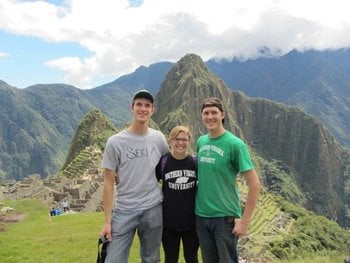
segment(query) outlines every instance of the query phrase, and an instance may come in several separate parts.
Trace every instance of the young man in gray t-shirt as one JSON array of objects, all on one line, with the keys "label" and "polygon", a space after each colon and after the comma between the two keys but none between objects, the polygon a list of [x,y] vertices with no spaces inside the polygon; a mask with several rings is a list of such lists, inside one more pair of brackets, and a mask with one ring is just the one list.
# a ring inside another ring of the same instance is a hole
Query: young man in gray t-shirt
[{"label": "young man in gray t-shirt", "polygon": [[[154,263],[160,261],[160,248],[162,232],[162,194],[155,175],[155,168],[159,161],[160,157],[169,151],[164,135],[159,131],[149,128],[148,123],[154,111],[154,97],[146,90],[139,90],[134,96],[131,107],[131,111],[133,116],[131,124],[128,128],[110,137],[107,142],[102,163],[104,170],[104,207],[105,221],[100,235],[105,236],[110,240],[106,262],[127,263],[134,235],[137,230],[140,241],[140,251],[142,262]],[[116,175],[118,177],[117,192],[115,200],[115,209],[112,214],[113,194]]]}]

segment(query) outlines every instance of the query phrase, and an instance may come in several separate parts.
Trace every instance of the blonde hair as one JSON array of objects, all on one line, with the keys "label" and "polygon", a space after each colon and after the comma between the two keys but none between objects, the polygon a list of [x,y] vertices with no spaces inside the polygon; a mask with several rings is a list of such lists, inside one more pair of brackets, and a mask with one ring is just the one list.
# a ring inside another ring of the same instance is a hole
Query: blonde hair
[{"label": "blonde hair", "polygon": [[176,138],[180,132],[182,132],[186,134],[189,138],[190,141],[192,137],[192,136],[190,131],[188,127],[183,126],[179,125],[179,126],[174,127],[171,131],[169,135],[169,140]]}]

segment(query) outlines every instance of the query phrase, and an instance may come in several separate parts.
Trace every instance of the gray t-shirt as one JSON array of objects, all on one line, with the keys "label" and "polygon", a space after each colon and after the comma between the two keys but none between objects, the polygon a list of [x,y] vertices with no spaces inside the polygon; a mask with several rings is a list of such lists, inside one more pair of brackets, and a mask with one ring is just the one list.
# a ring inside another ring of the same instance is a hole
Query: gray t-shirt
[{"label": "gray t-shirt", "polygon": [[160,157],[169,151],[164,135],[160,131],[149,128],[147,133],[142,135],[135,134],[128,130],[124,130],[110,137],[107,142],[103,158],[101,167],[109,169],[117,172],[119,179],[119,183],[117,186],[117,193],[115,207],[119,210],[142,210],[150,208],[156,205],[162,201],[163,197],[155,175],[155,169],[160,159]]}]

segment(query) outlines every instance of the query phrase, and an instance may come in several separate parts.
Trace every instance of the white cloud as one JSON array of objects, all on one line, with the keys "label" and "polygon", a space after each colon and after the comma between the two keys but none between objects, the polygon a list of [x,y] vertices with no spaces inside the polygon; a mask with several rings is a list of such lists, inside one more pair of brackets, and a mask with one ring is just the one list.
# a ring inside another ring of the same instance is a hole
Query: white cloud
[{"label": "white cloud", "polygon": [[145,0],[138,6],[134,7],[126,0],[66,0],[64,5],[58,6],[41,1],[2,0],[0,4],[0,29],[20,35],[34,36],[48,41],[59,42],[76,42],[92,54],[89,58],[70,57],[49,61],[46,65],[62,70],[66,75],[66,82],[81,87],[89,86],[93,80],[101,76],[119,76],[130,72],[139,66],[167,60],[175,62],[187,53],[196,53],[206,60],[213,57],[228,57],[237,56],[242,58],[255,57],[259,49],[265,46],[282,53],[294,49],[315,48],[320,49],[346,47],[350,45],[350,16],[346,13],[349,9],[347,0],[320,1],[310,0],[306,1],[272,0],[218,0],[214,1],[192,0]]},{"label": "white cloud", "polygon": [[0,58],[9,57],[10,55],[8,53],[2,52],[0,50]]}]

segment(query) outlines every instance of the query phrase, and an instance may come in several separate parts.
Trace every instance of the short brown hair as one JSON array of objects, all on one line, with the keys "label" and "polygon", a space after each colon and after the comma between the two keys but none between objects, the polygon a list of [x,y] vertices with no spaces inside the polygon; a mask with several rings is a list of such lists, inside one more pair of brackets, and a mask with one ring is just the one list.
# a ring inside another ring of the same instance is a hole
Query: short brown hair
[{"label": "short brown hair", "polygon": [[[209,107],[216,107],[222,112],[224,112],[223,102],[218,98],[216,97],[211,97],[204,99],[202,103],[201,109],[201,113],[203,112],[204,108]],[[224,124],[225,120],[225,119],[226,118],[222,119],[222,123]]]}]

